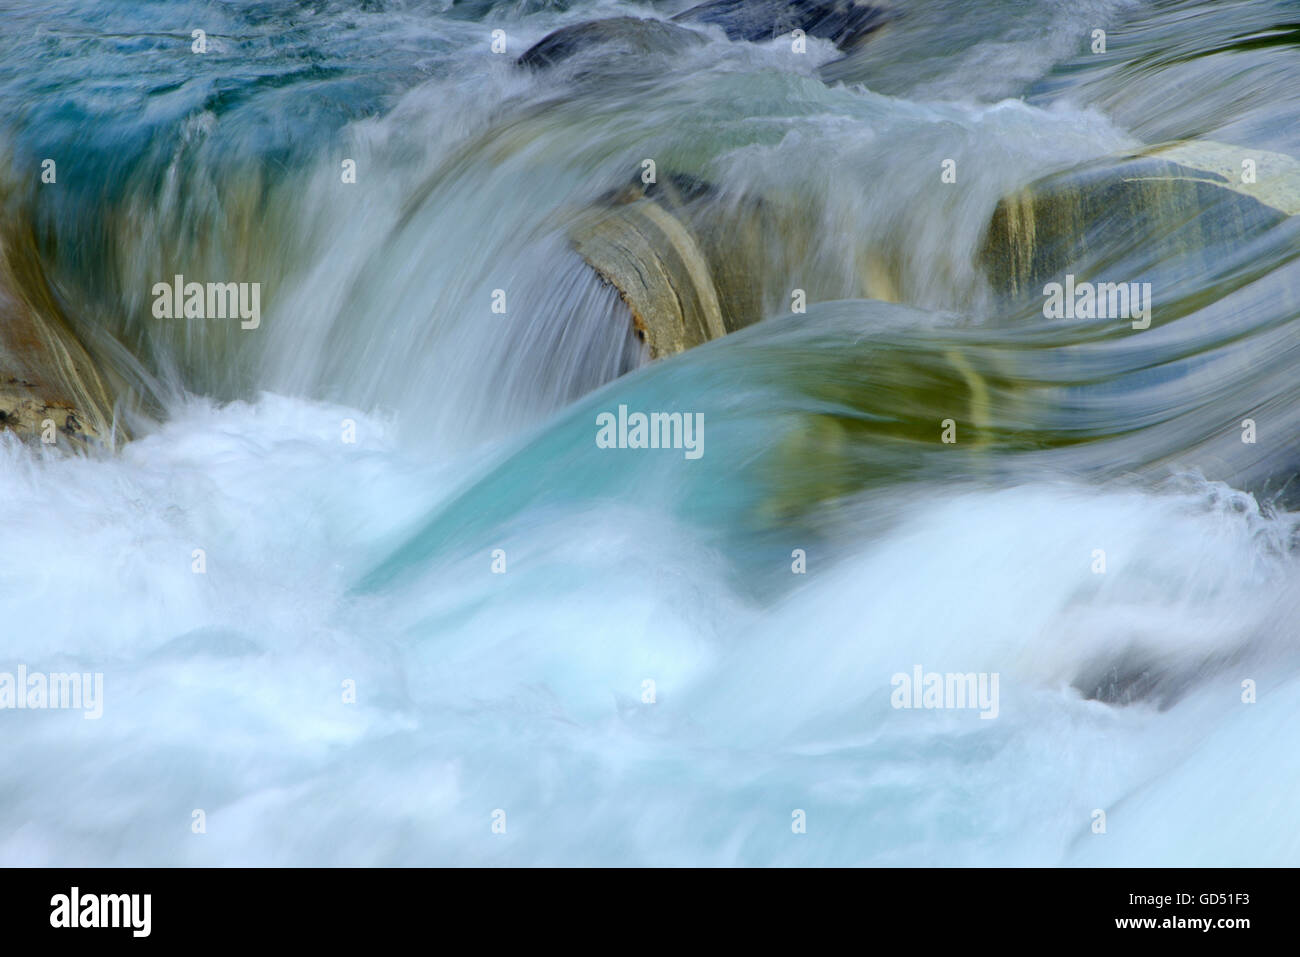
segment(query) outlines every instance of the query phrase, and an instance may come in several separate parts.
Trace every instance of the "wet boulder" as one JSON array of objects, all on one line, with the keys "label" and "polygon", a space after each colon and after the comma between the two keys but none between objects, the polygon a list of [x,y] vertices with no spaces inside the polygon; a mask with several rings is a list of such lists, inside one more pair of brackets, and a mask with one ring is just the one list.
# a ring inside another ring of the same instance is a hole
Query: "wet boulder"
[{"label": "wet boulder", "polygon": [[[1300,163],[1291,157],[1207,141],[1173,143],[1091,164],[1037,181],[998,202],[978,256],[995,290],[1012,297],[1038,296],[1046,283],[1060,280],[1063,274],[1124,271],[1123,280],[1160,275],[1168,289],[1184,278],[1211,272],[1250,239],[1300,211]],[[1252,164],[1249,176],[1243,176],[1247,159]]]},{"label": "wet boulder", "polygon": [[543,69],[590,51],[599,51],[605,56],[672,55],[705,43],[704,37],[696,31],[660,20],[629,17],[617,17],[575,24],[557,29],[536,43],[518,58],[518,65],[535,69]]},{"label": "wet boulder", "polygon": [[582,213],[569,231],[573,247],[601,278],[616,287],[630,311],[635,332],[648,346],[652,359],[672,355],[758,322],[789,292],[769,289],[769,277],[787,272],[784,256],[799,252],[817,225],[808,206],[777,196],[725,197],[709,182],[687,174],[661,171],[657,183],[646,185],[638,181],[607,196]]},{"label": "wet boulder", "polygon": [[842,50],[853,49],[893,18],[892,12],[881,3],[862,0],[711,0],[674,16],[674,22],[705,24],[720,27],[731,40],[766,43],[800,28],[807,35],[829,40]]},{"label": "wet boulder", "polygon": [[603,280],[614,286],[629,309],[636,334],[647,343],[652,359],[675,354],[727,333],[718,293],[707,258],[684,215],[681,193],[669,186],[654,196],[632,186],[583,214],[569,233],[575,249]]},{"label": "wet boulder", "polygon": [[567,11],[572,4],[569,0],[450,0],[449,4],[444,2],[441,14],[453,19],[481,21],[491,15],[502,13],[521,17],[548,11],[553,12]]},{"label": "wet boulder", "polygon": [[574,249],[608,283],[616,287],[630,310],[636,334],[648,345],[652,359],[668,356],[793,309],[796,294],[804,305],[851,296],[898,301],[897,281],[879,250],[866,243],[855,249],[857,275],[846,281],[841,259],[820,255],[825,224],[824,209],[816,197],[794,190],[733,193],[691,173],[659,170],[658,182],[646,185],[637,180],[593,203],[569,230]]},{"label": "wet boulder", "polygon": [[[1045,409],[1065,410],[1089,423],[1088,430],[1061,418],[1078,435],[1093,429],[1107,436],[1116,461],[1144,462],[1149,470],[1188,469],[1293,509],[1300,501],[1300,449],[1291,438],[1300,430],[1294,357],[1300,338],[1300,284],[1289,267],[1300,230],[1300,162],[1289,156],[1209,141],[1182,141],[1092,163],[1035,182],[999,201],[978,255],[987,278],[1009,314],[1024,320],[1044,314],[1056,290],[1068,304],[1072,285],[1094,301],[1083,321],[1058,328],[1056,357],[1037,366],[1017,377],[1056,387],[1040,392]],[[1126,696],[1137,677],[1089,677],[1088,693],[1110,682],[1098,695]],[[1125,316],[1122,309],[1141,285],[1147,309],[1141,317]],[[1243,437],[1247,423],[1268,431],[1268,442]],[[1167,335],[1148,339],[1144,331],[1184,321]],[[1119,337],[1124,343],[1095,351],[1097,339]]]}]

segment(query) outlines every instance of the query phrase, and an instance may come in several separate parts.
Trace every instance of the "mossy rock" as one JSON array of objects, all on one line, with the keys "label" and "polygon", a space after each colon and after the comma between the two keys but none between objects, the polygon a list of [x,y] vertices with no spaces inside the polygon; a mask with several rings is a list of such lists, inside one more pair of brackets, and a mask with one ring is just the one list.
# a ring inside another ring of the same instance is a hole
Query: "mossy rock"
[{"label": "mossy rock", "polygon": [[[1172,286],[1179,278],[1213,272],[1228,251],[1300,211],[1300,163],[1288,156],[1209,142],[1179,142],[1092,164],[1040,180],[999,201],[978,256],[995,290],[1014,299],[1038,296],[1047,282],[1058,281],[1068,270],[1091,271],[1107,269],[1109,251],[1136,237],[1141,239],[1141,250],[1128,261],[1148,276],[1159,273]],[[1244,159],[1255,162],[1254,183],[1242,183]],[[1135,281],[1142,277],[1127,274],[1114,280]]]}]

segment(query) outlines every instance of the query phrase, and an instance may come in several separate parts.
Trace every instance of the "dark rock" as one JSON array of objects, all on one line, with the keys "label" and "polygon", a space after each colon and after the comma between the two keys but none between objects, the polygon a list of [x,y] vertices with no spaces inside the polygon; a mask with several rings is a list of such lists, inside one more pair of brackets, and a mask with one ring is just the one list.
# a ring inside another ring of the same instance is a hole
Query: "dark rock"
[{"label": "dark rock", "polygon": [[659,20],[617,17],[609,19],[585,22],[561,28],[546,36],[519,57],[517,64],[536,69],[546,68],[597,47],[608,48],[605,52],[636,55],[657,54],[674,54],[705,42],[704,38],[695,31]]},{"label": "dark rock", "polygon": [[566,12],[572,4],[567,0],[452,0],[451,5],[440,13],[445,16],[460,20],[482,21],[490,15],[501,15],[513,17],[520,17],[545,12]]},{"label": "dark rock", "polygon": [[852,49],[894,17],[893,13],[882,5],[861,0],[712,0],[687,10],[672,19],[677,22],[710,24],[722,28],[730,39],[764,43],[800,28],[808,35],[833,41],[841,50]]}]

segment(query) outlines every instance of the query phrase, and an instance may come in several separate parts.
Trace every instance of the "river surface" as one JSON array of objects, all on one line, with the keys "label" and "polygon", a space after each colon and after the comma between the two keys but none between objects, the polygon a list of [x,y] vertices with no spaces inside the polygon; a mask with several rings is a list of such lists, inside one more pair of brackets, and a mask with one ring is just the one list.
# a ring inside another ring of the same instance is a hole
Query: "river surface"
[{"label": "river surface", "polygon": [[[1272,0],[890,0],[891,22],[848,58],[828,40],[731,41],[717,28],[688,50],[520,68],[515,57],[556,28],[612,15],[670,18],[688,3],[0,0],[0,185],[5,243],[38,258],[76,334],[129,380],[119,448],[74,455],[0,435],[0,670],[103,674],[102,718],[62,710],[0,711],[0,864],[1300,865],[1300,233],[1294,217],[1179,259],[1141,230],[1116,225],[1073,271],[1152,284],[1152,327],[1045,318],[1040,296],[1010,302],[981,263],[980,248],[999,199],[1033,182],[1169,141],[1198,140],[1300,158],[1300,6]],[[780,203],[808,228],[764,237],[767,269],[749,278],[766,320],[688,352],[652,362],[617,292],[585,265],[566,237],[577,215],[638,178],[645,160],[708,188],[719,210]],[[260,321],[157,317],[154,285],[190,280],[261,283]],[[597,419],[620,409],[702,416],[699,450],[599,448]],[[997,708],[897,708],[895,677],[922,672],[997,675]],[[864,286],[863,255],[886,274]]]}]

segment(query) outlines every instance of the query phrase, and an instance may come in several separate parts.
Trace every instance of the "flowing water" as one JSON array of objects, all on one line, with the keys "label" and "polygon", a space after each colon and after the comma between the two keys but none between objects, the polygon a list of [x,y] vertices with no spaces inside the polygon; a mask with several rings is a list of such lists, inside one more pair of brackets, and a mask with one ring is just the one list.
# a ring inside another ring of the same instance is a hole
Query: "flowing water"
[{"label": "flowing water", "polygon": [[[606,16],[670,17],[686,2],[0,1],[0,234],[10,255],[39,266],[70,329],[114,369],[123,442],[76,455],[0,434],[0,671],[102,672],[102,718],[52,710],[0,714],[0,860],[7,864],[1300,864],[1300,512],[1300,226],[1284,215],[1187,253],[1176,220],[1139,228],[1117,216],[1071,272],[1152,285],[1152,325],[1044,318],[1042,295],[1009,296],[980,250],[1000,199],[1046,176],[1074,174],[1161,142],[1193,139],[1300,157],[1300,7],[1281,0],[893,1],[890,24],[846,57],[829,40],[742,42],[711,29],[704,42],[645,55],[584,53],[539,72],[514,59],[555,28]],[[676,183],[703,184],[707,214],[726,224],[758,207],[775,217],[744,286],[766,320],[685,353],[652,362],[620,296],[574,252],[569,231],[588,209],[638,181],[647,158]],[[188,280],[261,283],[261,321],[157,317],[154,285]],[[597,417],[620,408],[703,416],[697,451],[598,448]],[[895,708],[892,677],[914,670],[998,675],[997,710]]]}]

